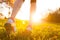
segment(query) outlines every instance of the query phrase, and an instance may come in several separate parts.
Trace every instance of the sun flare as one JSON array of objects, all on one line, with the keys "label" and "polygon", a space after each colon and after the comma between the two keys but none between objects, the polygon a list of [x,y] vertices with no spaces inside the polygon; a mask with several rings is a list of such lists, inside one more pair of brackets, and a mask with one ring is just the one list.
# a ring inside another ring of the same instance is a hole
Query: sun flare
[{"label": "sun flare", "polygon": [[[36,0],[36,10],[32,15],[32,21],[38,21],[40,19],[41,21],[41,19],[46,17],[48,14],[47,12],[49,11],[48,9],[52,10],[51,11],[55,11],[56,9],[60,7],[60,0]],[[16,18],[22,20],[29,20],[30,18],[30,7],[31,3],[29,2],[32,0],[25,0],[25,1],[21,7],[21,8],[18,13],[17,12]],[[8,16],[8,13],[7,13],[8,9],[6,8],[3,10],[3,14],[3,15]],[[7,10],[7,11],[4,11],[5,10]]]},{"label": "sun flare", "polygon": [[36,10],[35,14],[32,15],[32,22],[42,22],[42,18],[43,18],[47,17],[49,13],[48,14],[49,10],[48,9],[52,10],[49,12],[54,11],[58,8],[60,7],[60,0],[37,0],[36,3]]}]

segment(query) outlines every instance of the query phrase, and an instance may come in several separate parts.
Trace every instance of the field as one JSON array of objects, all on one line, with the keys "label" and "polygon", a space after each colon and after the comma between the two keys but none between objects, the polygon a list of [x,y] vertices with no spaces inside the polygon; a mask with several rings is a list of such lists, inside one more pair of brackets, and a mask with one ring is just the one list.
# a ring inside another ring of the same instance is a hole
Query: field
[{"label": "field", "polygon": [[27,26],[29,25],[29,22],[25,20],[17,20],[16,18],[16,27],[17,29],[15,33],[11,33],[8,38],[8,35],[7,37],[6,31],[4,27],[4,25],[7,20],[8,19],[0,19],[0,40],[60,40],[60,25],[58,24],[51,23],[45,22],[41,24],[37,24],[36,26],[36,24],[32,24],[31,30],[27,30]]}]

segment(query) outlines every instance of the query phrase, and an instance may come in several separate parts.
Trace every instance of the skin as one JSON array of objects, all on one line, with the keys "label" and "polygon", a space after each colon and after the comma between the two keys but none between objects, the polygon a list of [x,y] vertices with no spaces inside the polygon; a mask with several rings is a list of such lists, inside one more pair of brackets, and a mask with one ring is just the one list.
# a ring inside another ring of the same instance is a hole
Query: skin
[{"label": "skin", "polygon": [[4,1],[2,0],[0,0],[0,3]]},{"label": "skin", "polygon": [[20,9],[23,2],[23,0],[16,0],[14,4],[13,10],[10,18],[13,19],[14,19],[19,9],[19,7]]}]

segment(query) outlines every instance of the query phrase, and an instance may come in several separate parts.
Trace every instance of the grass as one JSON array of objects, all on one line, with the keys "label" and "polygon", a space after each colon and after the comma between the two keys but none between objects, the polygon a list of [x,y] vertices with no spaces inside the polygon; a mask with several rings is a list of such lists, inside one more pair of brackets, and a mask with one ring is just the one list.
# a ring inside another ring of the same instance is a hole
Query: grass
[{"label": "grass", "polygon": [[29,23],[28,21],[24,20],[16,20],[16,24],[17,32],[15,33],[11,33],[9,38],[8,35],[7,37],[6,31],[4,27],[4,25],[7,20],[5,19],[1,20],[0,21],[0,40],[60,40],[60,25],[59,24],[49,23],[48,22],[40,24],[34,25],[36,24],[32,24],[32,30],[31,31],[27,30],[26,29]]}]

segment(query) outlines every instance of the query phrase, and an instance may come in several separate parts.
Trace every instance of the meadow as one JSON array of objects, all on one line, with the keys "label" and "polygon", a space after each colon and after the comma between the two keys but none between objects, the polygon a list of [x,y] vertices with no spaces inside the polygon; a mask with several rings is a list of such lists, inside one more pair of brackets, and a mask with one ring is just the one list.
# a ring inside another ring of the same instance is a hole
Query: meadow
[{"label": "meadow", "polygon": [[47,22],[39,24],[35,25],[37,24],[32,24],[31,30],[27,30],[27,26],[29,25],[29,21],[23,20],[17,20],[16,18],[16,27],[17,29],[15,33],[11,33],[8,38],[8,35],[7,37],[6,29],[4,27],[5,22],[6,24],[7,19],[0,19],[0,40],[60,40],[60,24],[51,23]]}]

